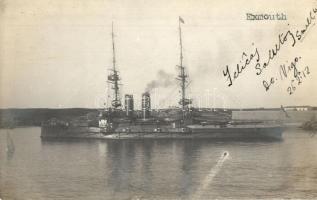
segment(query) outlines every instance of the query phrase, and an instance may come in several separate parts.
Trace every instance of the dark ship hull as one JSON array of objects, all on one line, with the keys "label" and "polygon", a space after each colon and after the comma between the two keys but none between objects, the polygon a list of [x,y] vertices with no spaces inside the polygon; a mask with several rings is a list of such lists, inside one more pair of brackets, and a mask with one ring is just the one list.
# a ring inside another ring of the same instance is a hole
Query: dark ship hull
[{"label": "dark ship hull", "polygon": [[229,125],[224,127],[219,125],[188,125],[184,127],[175,128],[171,126],[136,125],[123,126],[119,127],[112,131],[108,131],[104,128],[88,126],[81,126],[43,125],[41,131],[41,138],[87,138],[110,139],[200,139],[207,138],[221,140],[225,140],[229,139],[236,140],[263,139],[274,140],[280,140],[282,137],[283,128],[278,125],[265,125],[256,124],[254,125]]}]

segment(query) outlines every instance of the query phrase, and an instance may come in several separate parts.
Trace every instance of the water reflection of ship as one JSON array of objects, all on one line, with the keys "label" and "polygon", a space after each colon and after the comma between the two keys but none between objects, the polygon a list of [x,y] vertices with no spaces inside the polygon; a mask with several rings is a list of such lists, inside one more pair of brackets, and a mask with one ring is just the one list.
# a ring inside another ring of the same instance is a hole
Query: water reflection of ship
[{"label": "water reflection of ship", "polygon": [[113,92],[110,106],[100,112],[100,114],[92,117],[83,117],[66,121],[52,119],[42,124],[41,137],[70,137],[93,138],[116,139],[132,139],[149,138],[153,139],[166,138],[204,138],[227,139],[280,139],[282,135],[282,127],[276,123],[256,123],[236,121],[232,121],[230,112],[226,111],[202,111],[191,106],[192,102],[187,96],[186,90],[189,84],[188,77],[185,66],[183,64],[183,54],[182,31],[181,26],[184,22],[183,18],[179,17],[178,25],[179,35],[180,59],[178,67],[178,71],[177,80],[179,81],[180,93],[179,107],[174,109],[169,109],[151,110],[151,95],[148,90],[142,94],[141,110],[134,110],[134,100],[132,94],[126,94],[123,107],[120,96],[120,78],[116,63],[113,25],[112,28],[112,46],[113,56],[111,72],[107,80]]},{"label": "water reflection of ship", "polygon": [[[109,187],[113,188],[113,193],[111,197],[121,199],[124,195],[128,195],[131,200],[135,193],[139,196],[144,196],[152,191],[152,184],[153,176],[150,163],[151,163],[153,147],[153,141],[138,142],[138,141],[115,141],[107,141],[106,144],[107,160],[111,161],[106,163],[108,169],[112,169],[107,176],[107,183]],[[142,181],[133,176],[137,175],[142,173]],[[130,194],[126,194],[126,191],[130,191],[133,196],[130,196]],[[134,180],[139,180],[135,183]],[[140,157],[143,160],[139,160]]]},{"label": "water reflection of ship", "polygon": [[[185,199],[190,196],[201,186],[200,180],[204,178],[205,174],[201,173],[197,173],[197,168],[198,158],[201,158],[201,150],[205,145],[210,145],[210,141],[178,140],[147,140],[143,141],[137,140],[125,140],[121,141],[115,140],[110,140],[102,143],[107,160],[106,169],[112,169],[107,171],[107,187],[113,192],[112,196],[116,198],[121,198],[133,199],[135,196],[146,199],[156,198],[163,189],[168,194],[174,191],[178,191],[178,196]],[[173,179],[173,185],[165,185],[163,181],[169,178]],[[160,185],[160,191],[157,191],[152,185]],[[169,165],[162,165],[166,159],[170,160]],[[152,151],[156,148],[156,151],[157,155]],[[160,175],[158,176],[152,175],[155,173]],[[181,172],[175,174],[176,170]],[[212,160],[206,162],[213,163]],[[161,197],[166,194],[161,194]],[[129,191],[127,195],[126,191]]]},{"label": "water reflection of ship", "polygon": [[202,144],[191,140],[187,140],[189,141],[184,141],[183,148],[182,166],[183,174],[184,175],[179,178],[180,183],[179,183],[181,188],[180,191],[179,196],[183,196],[185,198],[194,192],[195,187],[199,185],[197,182],[197,184],[193,183],[193,173],[196,169],[197,158],[199,158],[199,150],[202,146]]}]

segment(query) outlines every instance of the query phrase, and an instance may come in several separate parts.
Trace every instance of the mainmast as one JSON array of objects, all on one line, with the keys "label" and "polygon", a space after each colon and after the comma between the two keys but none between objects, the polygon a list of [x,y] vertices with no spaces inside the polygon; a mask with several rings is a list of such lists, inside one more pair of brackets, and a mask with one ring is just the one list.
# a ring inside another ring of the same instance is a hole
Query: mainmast
[{"label": "mainmast", "polygon": [[181,91],[181,98],[179,102],[179,103],[182,107],[182,110],[185,111],[187,107],[187,105],[191,104],[191,100],[186,98],[186,89],[188,81],[188,76],[185,71],[185,67],[183,65],[183,53],[182,38],[181,23],[185,24],[184,23],[184,21],[180,16],[179,18],[179,32],[180,56],[180,65],[178,66],[179,68],[179,74],[177,79],[180,81]]},{"label": "mainmast", "polygon": [[121,102],[119,94],[119,80],[120,80],[118,72],[116,69],[116,65],[115,48],[114,36],[113,25],[113,21],[112,23],[112,41],[113,61],[113,68],[110,70],[112,71],[110,75],[108,77],[108,82],[112,84],[112,88],[114,92],[114,96],[112,101],[111,104],[114,109],[121,107]]}]

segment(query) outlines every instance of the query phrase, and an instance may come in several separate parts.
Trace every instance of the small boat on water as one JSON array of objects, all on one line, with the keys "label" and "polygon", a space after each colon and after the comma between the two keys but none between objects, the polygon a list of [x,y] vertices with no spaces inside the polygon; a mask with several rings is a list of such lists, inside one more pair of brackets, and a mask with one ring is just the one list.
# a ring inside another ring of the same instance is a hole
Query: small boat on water
[{"label": "small boat on water", "polygon": [[13,153],[14,155],[15,150],[15,146],[13,141],[11,137],[11,133],[8,131],[7,130],[6,137],[6,145],[7,143],[6,149],[7,155],[8,157],[12,157]]}]

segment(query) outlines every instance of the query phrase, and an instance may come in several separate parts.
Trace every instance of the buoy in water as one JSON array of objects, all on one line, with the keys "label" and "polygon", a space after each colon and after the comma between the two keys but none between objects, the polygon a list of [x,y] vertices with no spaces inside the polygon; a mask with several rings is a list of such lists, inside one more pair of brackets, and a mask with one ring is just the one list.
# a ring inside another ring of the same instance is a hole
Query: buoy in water
[{"label": "buoy in water", "polygon": [[223,157],[227,157],[229,154],[226,150],[223,154]]}]

